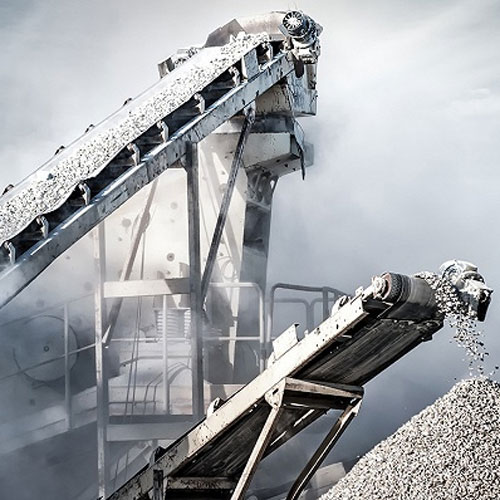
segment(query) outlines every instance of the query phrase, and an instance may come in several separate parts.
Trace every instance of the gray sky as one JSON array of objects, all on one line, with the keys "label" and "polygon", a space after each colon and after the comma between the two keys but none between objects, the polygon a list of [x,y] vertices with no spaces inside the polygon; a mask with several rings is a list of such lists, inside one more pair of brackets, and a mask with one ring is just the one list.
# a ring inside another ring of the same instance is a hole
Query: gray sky
[{"label": "gray sky", "polygon": [[[410,273],[424,269],[435,270],[445,259],[462,258],[476,262],[492,287],[500,290],[500,268],[496,254],[500,241],[497,218],[500,213],[500,57],[500,3],[490,0],[441,0],[275,1],[145,1],[117,0],[55,1],[3,0],[0,4],[0,108],[1,112],[0,183],[16,182],[43,163],[60,146],[79,136],[89,123],[96,123],[157,79],[155,63],[181,47],[202,43],[209,31],[236,16],[295,7],[302,8],[324,26],[319,74],[319,114],[303,122],[309,141],[315,144],[316,160],[304,183],[297,175],[281,179],[276,193],[269,280],[331,285],[348,291],[368,282],[371,276],[387,270]],[[408,356],[371,385],[366,410],[357,425],[379,426],[383,435],[467,374],[461,351],[448,343],[452,333],[446,331]],[[494,363],[500,361],[499,314],[495,298],[485,327],[487,346]]]}]

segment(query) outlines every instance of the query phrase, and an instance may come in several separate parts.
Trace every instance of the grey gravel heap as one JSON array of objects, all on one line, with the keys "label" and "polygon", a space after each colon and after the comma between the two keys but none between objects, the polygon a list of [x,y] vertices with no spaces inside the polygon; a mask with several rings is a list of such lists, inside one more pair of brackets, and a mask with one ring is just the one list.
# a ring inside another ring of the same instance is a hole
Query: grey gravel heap
[{"label": "grey gravel heap", "polygon": [[27,178],[0,198],[0,245],[17,235],[38,216],[48,213],[60,207],[71,194],[78,184],[99,174],[109,161],[125,147],[157,122],[188,101],[196,93],[200,91],[255,47],[269,39],[267,34],[247,34],[241,33],[224,46],[204,48],[198,52],[144,93],[62,151]]},{"label": "grey gravel heap", "polygon": [[320,500],[477,500],[500,500],[500,384],[483,377],[460,381],[443,397],[414,417],[394,434],[365,455],[341,481],[323,496]]}]

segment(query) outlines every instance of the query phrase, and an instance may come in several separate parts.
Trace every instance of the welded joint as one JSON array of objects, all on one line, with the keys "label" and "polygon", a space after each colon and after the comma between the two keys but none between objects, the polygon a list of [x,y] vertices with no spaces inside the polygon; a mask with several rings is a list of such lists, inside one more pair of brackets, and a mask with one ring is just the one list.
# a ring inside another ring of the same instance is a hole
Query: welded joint
[{"label": "welded joint", "polygon": [[273,50],[272,45],[268,42],[264,42],[266,43],[263,43],[257,48],[258,54],[257,53],[259,63],[261,68],[273,59]]},{"label": "welded joint", "polygon": [[231,82],[235,87],[239,85],[241,82],[241,73],[236,67],[232,66],[228,69],[228,72],[231,76]]},{"label": "welded joint", "polygon": [[354,417],[358,415],[361,408],[362,402],[363,400],[361,396],[356,403],[352,405],[352,406],[349,412],[349,415],[344,415],[341,417],[342,421],[346,420],[348,417],[350,415],[355,416]]},{"label": "welded joint", "polygon": [[283,403],[285,386],[285,379],[280,382],[270,390],[266,392],[264,396],[265,400],[271,407],[276,409],[282,407]]},{"label": "welded joint", "polygon": [[254,124],[256,116],[256,104],[254,100],[243,109],[243,113],[245,117],[246,118],[248,131],[244,131],[247,135],[249,134]]},{"label": "welded joint", "polygon": [[195,103],[194,108],[198,113],[202,114],[205,110],[205,100],[203,96],[199,93],[195,93],[192,97]]}]

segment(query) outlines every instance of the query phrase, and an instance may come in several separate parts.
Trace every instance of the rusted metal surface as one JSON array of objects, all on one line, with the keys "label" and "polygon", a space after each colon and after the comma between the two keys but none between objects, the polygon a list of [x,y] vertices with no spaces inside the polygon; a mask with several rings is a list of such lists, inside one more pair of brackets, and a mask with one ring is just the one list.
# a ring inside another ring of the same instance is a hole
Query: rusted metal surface
[{"label": "rusted metal surface", "polygon": [[169,490],[197,490],[201,491],[220,490],[231,490],[236,486],[236,482],[227,478],[211,477],[175,477],[169,479],[167,486]]}]

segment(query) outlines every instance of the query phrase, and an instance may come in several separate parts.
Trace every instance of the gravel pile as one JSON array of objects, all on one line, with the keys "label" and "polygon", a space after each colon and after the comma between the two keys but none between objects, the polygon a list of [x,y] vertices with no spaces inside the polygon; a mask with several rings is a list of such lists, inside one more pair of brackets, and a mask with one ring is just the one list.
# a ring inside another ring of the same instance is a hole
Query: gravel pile
[{"label": "gravel pile", "polygon": [[0,198],[0,244],[12,238],[30,224],[37,216],[53,211],[62,205],[79,183],[97,175],[118,152],[157,122],[188,101],[193,95],[201,90],[255,47],[269,40],[268,34],[247,34],[241,33],[227,44],[221,47],[204,48],[148,90],[58,154],[26,179]]},{"label": "gravel pile", "polygon": [[414,417],[394,434],[365,455],[341,481],[323,496],[320,500],[418,500],[465,499],[469,500],[500,499],[500,384],[483,377],[460,381],[451,391]]}]

